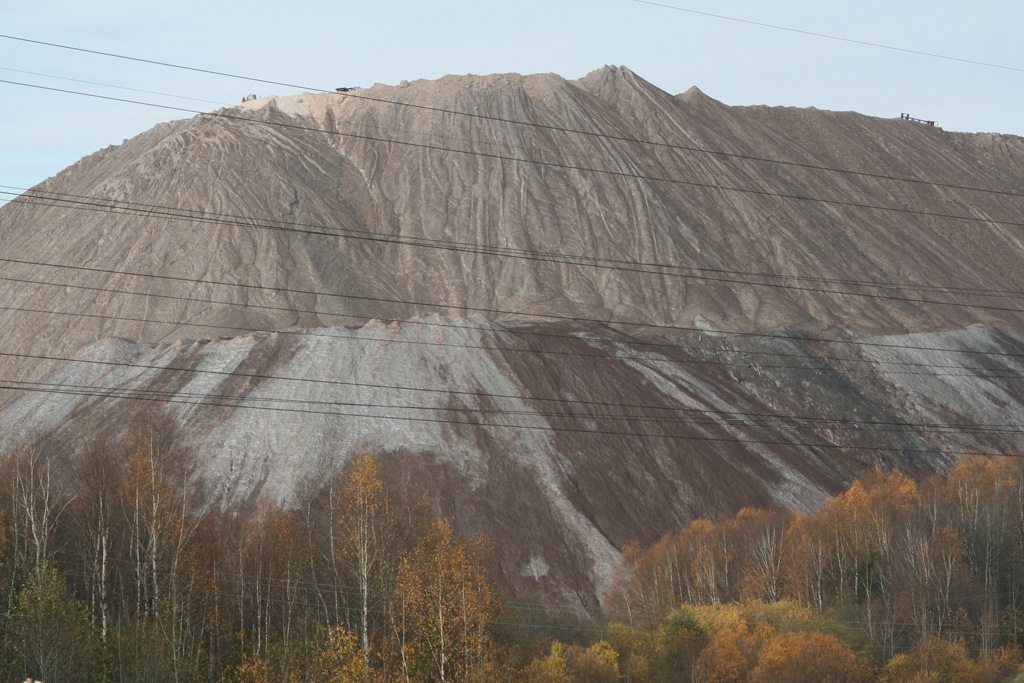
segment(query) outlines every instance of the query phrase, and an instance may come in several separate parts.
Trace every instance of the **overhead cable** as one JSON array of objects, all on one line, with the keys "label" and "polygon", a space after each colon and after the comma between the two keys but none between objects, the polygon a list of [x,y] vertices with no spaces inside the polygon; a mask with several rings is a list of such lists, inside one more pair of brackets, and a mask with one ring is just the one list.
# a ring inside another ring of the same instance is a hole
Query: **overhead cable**
[{"label": "overhead cable", "polygon": [[[79,47],[0,34],[0,38],[145,63],[171,68],[278,86],[350,99],[360,100],[445,114],[558,132],[682,151],[845,174],[910,183],[923,184],[946,188],[1020,197],[1024,194],[1014,190],[996,190],[988,188],[942,183],[922,178],[904,177],[872,172],[834,167],[710,149],[595,131],[474,112],[470,112],[384,98],[361,91],[340,92],[315,86],[307,86],[246,76],[95,50]],[[148,106],[162,106],[151,103],[105,98]],[[30,87],[38,87],[31,84],[8,83]],[[203,112],[177,109],[197,114]],[[94,96],[87,93],[72,93],[87,96]]]},{"label": "overhead cable", "polygon": [[[240,405],[235,401],[211,401],[204,398],[179,398],[175,396],[150,394],[145,392],[134,394],[96,387],[55,384],[48,386],[38,383],[16,382],[0,379],[0,390],[75,396],[209,407],[222,407],[340,417],[491,428],[502,428],[531,431],[580,434],[605,437],[614,436],[750,445],[795,447],[825,450],[891,452],[907,457],[914,455],[944,456],[967,455],[1010,456],[1015,454],[1006,452],[982,453],[975,451],[946,451],[936,448],[918,449],[877,445],[843,445],[832,443],[802,443],[787,439],[747,439],[661,432],[644,432],[637,430],[591,429],[542,424],[505,423],[403,415],[385,415],[328,410],[262,405]],[[756,427],[763,430],[771,427]],[[724,425],[731,428],[737,425]]]},{"label": "overhead cable", "polygon": [[[809,282],[886,289],[902,289],[940,293],[952,293],[999,298],[1024,298],[1024,291],[872,280],[779,274],[625,259],[510,247],[415,236],[385,235],[371,230],[182,208],[92,196],[54,192],[37,188],[29,189],[0,185],[0,195],[12,195],[14,203],[138,216],[146,218],[163,218],[321,236],[337,237],[378,243],[407,245],[417,247],[597,268],[749,285],[893,300],[981,307],[985,306],[937,300],[901,298],[891,293],[868,293],[788,285],[784,282]],[[708,274],[759,278],[770,282],[762,282],[708,276]]]},{"label": "overhead cable", "polygon": [[883,44],[794,28],[729,16],[646,0],[632,0],[634,2],[682,12],[788,32],[888,50],[986,67],[1019,72],[1024,72],[1023,68],[957,57],[936,53]]},{"label": "overhead cable", "polygon": [[1024,222],[1003,220],[993,218],[918,210],[906,208],[764,190],[753,188],[744,188],[692,180],[686,180],[638,172],[572,165],[568,163],[510,156],[489,152],[461,149],[419,142],[392,139],[363,134],[333,130],[282,121],[272,121],[220,111],[208,112],[169,105],[147,102],[0,79],[1,83],[62,93],[178,111],[220,120],[240,121],[250,124],[261,125],[416,148],[540,166],[562,170],[584,172],[656,183],[662,183],[718,191],[753,195],[793,201],[815,203],[846,208],[853,208],[979,223],[1024,227]]}]

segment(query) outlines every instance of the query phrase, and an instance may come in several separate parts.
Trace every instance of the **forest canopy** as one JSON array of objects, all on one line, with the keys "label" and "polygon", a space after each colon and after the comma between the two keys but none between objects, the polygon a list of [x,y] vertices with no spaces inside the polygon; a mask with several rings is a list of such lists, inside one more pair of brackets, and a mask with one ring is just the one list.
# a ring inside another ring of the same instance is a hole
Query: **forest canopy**
[{"label": "forest canopy", "polygon": [[191,454],[168,426],[157,420],[137,424],[119,438],[93,441],[70,469],[58,445],[27,441],[8,453],[1,473],[0,589],[5,605],[0,622],[0,673],[5,680],[82,681],[581,681],[1003,681],[1019,670],[1024,632],[1024,474],[1014,458],[966,458],[945,475],[917,482],[898,472],[869,471],[813,513],[745,508],[725,519],[698,519],[648,547],[625,547],[600,616],[578,614],[535,597],[501,595],[492,561],[493,540],[462,535],[424,499],[391,482],[380,464],[387,456],[353,455],[338,476],[311,485],[299,503],[286,508],[264,502],[233,510],[211,508]]}]

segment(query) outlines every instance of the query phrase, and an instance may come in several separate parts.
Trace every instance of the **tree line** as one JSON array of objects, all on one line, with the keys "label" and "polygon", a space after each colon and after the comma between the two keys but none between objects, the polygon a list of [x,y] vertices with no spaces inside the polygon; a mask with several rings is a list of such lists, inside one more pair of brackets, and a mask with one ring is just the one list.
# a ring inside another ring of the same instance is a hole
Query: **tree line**
[{"label": "tree line", "polygon": [[[747,508],[724,520],[699,519],[648,547],[632,546],[625,549],[606,605],[637,633],[654,633],[682,609],[695,620],[690,643],[702,643],[688,660],[687,672],[672,680],[771,680],[753,675],[764,658],[778,654],[766,648],[787,632],[804,634],[783,648],[794,663],[799,660],[795,645],[808,643],[811,632],[823,651],[822,635],[831,636],[832,662],[848,661],[838,651],[857,657],[846,673],[823,675],[817,680],[999,680],[1018,669],[1024,637],[1024,473],[1019,458],[968,457],[944,475],[935,475],[919,483],[899,472],[870,471],[812,514]],[[798,680],[795,671],[779,680]]]},{"label": "tree line", "polygon": [[488,575],[489,541],[461,536],[424,501],[398,494],[372,455],[356,455],[337,476],[313,483],[288,508],[268,502],[211,508],[216,496],[170,423],[149,416],[110,437],[97,437],[70,459],[59,441],[28,440],[7,450],[0,474],[0,680],[297,682],[536,681],[541,683],[702,681],[710,683],[776,681],[997,681],[1019,669],[1024,625],[1024,476],[1017,459],[968,458],[946,475],[916,482],[897,472],[867,473],[812,514],[749,508],[720,520],[699,519],[649,547],[626,547],[604,602],[604,618],[585,618],[554,606],[501,601]]},{"label": "tree line", "polygon": [[434,518],[422,502],[400,500],[389,493],[373,456],[356,456],[340,475],[311,488],[298,504],[288,508],[263,503],[240,511],[212,509],[193,454],[182,448],[171,427],[156,421],[132,428],[126,436],[94,442],[73,461],[63,457],[58,444],[38,442],[20,444],[8,452],[0,481],[3,514],[0,574],[0,672],[3,680],[82,681],[458,681],[497,678],[498,662],[491,631],[498,605],[484,567],[485,542],[459,536],[447,520]]}]

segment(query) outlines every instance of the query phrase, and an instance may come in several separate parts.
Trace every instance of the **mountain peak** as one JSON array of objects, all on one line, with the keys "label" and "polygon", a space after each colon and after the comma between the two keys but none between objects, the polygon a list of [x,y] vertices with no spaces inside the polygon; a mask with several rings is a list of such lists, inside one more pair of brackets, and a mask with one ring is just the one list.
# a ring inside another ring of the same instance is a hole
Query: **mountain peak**
[{"label": "mountain peak", "polygon": [[617,85],[628,84],[634,85],[640,83],[651,85],[627,67],[623,66],[610,65],[606,65],[589,73],[577,82],[583,85],[595,86],[617,84]]},{"label": "mountain peak", "polygon": [[715,101],[707,95],[695,85],[678,95],[677,94],[677,99],[688,104],[693,104],[711,101]]},{"label": "mountain peak", "polygon": [[[623,110],[650,106],[651,102],[661,101],[663,105],[669,106],[670,95],[624,66],[607,65],[588,74],[575,82],[577,86],[604,101],[615,105]],[[639,104],[644,100],[649,104]]]}]

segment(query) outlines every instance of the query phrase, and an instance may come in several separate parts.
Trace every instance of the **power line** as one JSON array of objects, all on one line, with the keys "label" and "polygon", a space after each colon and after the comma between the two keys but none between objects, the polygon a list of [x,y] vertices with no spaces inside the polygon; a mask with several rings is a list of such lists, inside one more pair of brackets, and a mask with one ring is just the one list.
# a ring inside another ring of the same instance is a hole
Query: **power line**
[{"label": "power line", "polygon": [[[783,282],[807,282],[941,293],[952,293],[999,298],[1024,298],[1024,291],[958,287],[855,279],[761,273],[731,269],[676,265],[668,263],[620,259],[507,247],[434,238],[386,236],[369,230],[214,212],[161,205],[0,185],[0,194],[12,195],[14,203],[153,218],[158,217],[322,236],[341,237],[357,240],[410,246],[606,269],[778,288],[924,303],[935,303],[976,307],[970,304],[921,299],[904,299],[891,294],[865,293],[788,285]],[[776,282],[761,282],[709,277],[706,273],[759,278]]]},{"label": "power line", "polygon": [[[1007,452],[983,453],[976,451],[949,451],[936,448],[921,449],[886,446],[841,445],[830,443],[805,443],[788,440],[748,439],[674,434],[665,432],[643,432],[636,430],[591,429],[560,426],[491,422],[397,415],[385,415],[262,405],[241,405],[235,401],[210,401],[203,398],[192,399],[143,393],[135,394],[118,394],[109,390],[105,391],[92,386],[56,384],[47,387],[45,383],[25,383],[0,379],[0,390],[6,390],[53,395],[68,395],[94,398],[177,404],[195,406],[236,408],[334,417],[363,418],[378,421],[383,420],[476,427],[608,436],[662,439],[677,441],[696,441],[704,443],[728,443],[749,446],[779,446],[826,450],[883,452],[895,453],[905,457],[909,455],[933,455],[955,456],[978,455],[989,457],[1016,457],[1016,454]],[[735,428],[740,425],[721,425],[726,429]],[[768,426],[757,426],[756,429],[768,429]]]},{"label": "power line", "polygon": [[[199,398],[187,401],[177,397],[169,397],[162,392],[147,393],[134,390],[106,389],[91,387],[80,387],[76,391],[74,385],[56,385],[48,390],[38,388],[46,383],[9,382],[0,388],[24,391],[43,391],[47,393],[59,393],[102,398],[129,398],[133,400],[142,400],[222,407],[248,407],[259,409],[318,414],[347,417],[377,419],[392,419],[461,424],[500,428],[527,429],[547,429],[528,425],[500,423],[488,423],[457,420],[433,420],[390,415],[384,416],[334,411],[322,411],[300,410],[267,406],[239,406],[239,398],[221,396],[219,401],[213,402]],[[831,444],[802,444],[789,441],[751,441],[731,439],[723,440],[766,445],[793,445],[811,448],[835,448],[857,450],[884,450],[898,451],[904,454],[918,452],[933,452],[916,449],[903,449],[876,447],[842,446]],[[556,428],[556,431],[580,432],[639,437],[659,437],[717,441],[713,438],[689,437],[643,432],[636,430],[629,431]],[[786,428],[792,425],[746,425],[767,428],[771,427]],[[399,409],[403,406],[379,405],[385,409]],[[999,433],[1017,433],[1010,429]],[[718,423],[712,423],[725,428],[729,426]],[[367,407],[375,404],[359,403]],[[616,419],[608,415],[601,418]],[[668,419],[658,423],[671,423]],[[315,401],[299,401],[307,404]],[[337,404],[336,400],[327,404]],[[9,356],[19,354],[3,354]],[[952,455],[962,453],[946,453]]]},{"label": "power line", "polygon": [[[613,134],[473,112],[469,112],[395,100],[370,95],[364,92],[339,92],[318,87],[299,85],[158,61],[55,43],[1,34],[0,39],[7,39],[75,51],[172,68],[285,87],[346,98],[404,107],[450,115],[528,127],[542,130],[586,136],[613,141],[624,142],[667,149],[759,162],[902,182],[928,185],[938,187],[1018,197],[1024,197],[1024,193],[1013,190],[994,190],[990,188],[941,183],[925,179],[846,169],[801,162],[749,155]],[[148,106],[161,106],[142,102],[134,102]],[[28,87],[35,87],[29,84],[19,84]],[[92,96],[86,93],[76,93],[86,96]]]},{"label": "power line", "polygon": [[[175,372],[226,377],[237,377],[262,381],[281,381],[323,385],[392,390],[403,392],[451,395],[479,398],[482,392],[473,391],[361,382],[346,380],[284,376],[280,375],[242,372],[237,370],[227,371],[154,365],[121,361],[98,360],[23,353],[0,352],[1,357],[53,361],[71,364],[84,364],[115,368],[126,368],[164,372]],[[747,413],[709,408],[688,408],[684,406],[673,407],[621,402],[597,401],[559,397],[529,396],[488,392],[485,396],[492,398],[593,407],[606,407],[622,409],[686,412],[720,415],[727,418],[764,418],[775,417],[797,420],[831,420],[827,418],[821,418],[771,413]],[[853,421],[840,419],[840,422]]]},{"label": "power line", "polygon": [[[809,447],[829,447],[827,446],[819,446],[811,444],[795,444],[798,445],[805,445]],[[599,416],[603,419],[613,419],[607,416]],[[389,407],[392,408],[408,408],[406,407]],[[565,417],[579,417],[577,416],[562,416]],[[1017,430],[1011,433],[1019,433]],[[843,447],[841,446],[830,446],[833,447]],[[416,409],[419,410],[426,410],[424,409]],[[274,400],[272,399],[265,399],[268,400]],[[436,410],[435,408],[430,410]],[[655,4],[653,3],[647,3],[650,4]],[[845,170],[841,172],[846,172]],[[73,387],[75,385],[70,385]],[[980,190],[983,191],[985,190]],[[593,416],[596,417],[598,416]]]},{"label": "power line", "polygon": [[[631,346],[674,351],[695,351],[701,353],[732,353],[746,357],[745,361],[731,361],[714,358],[697,358],[685,359],[635,354],[624,355],[619,351],[572,351],[499,345],[399,339],[393,339],[388,343],[445,348],[463,348],[546,356],[613,358],[656,363],[688,364],[750,367],[752,358],[774,357],[836,363],[890,366],[933,369],[926,372],[887,370],[885,374],[935,377],[1020,378],[1022,373],[1013,370],[997,371],[990,369],[896,360],[849,358],[830,355],[767,350],[705,347],[633,338],[628,339]],[[281,311],[291,313],[364,320],[365,316],[269,305],[141,292],[111,288],[0,276],[0,281],[59,287],[196,303],[204,303]],[[191,327],[222,329],[251,333],[267,331],[263,328],[124,317],[5,306],[0,306],[0,310],[48,315],[55,315]],[[87,268],[80,270],[271,291],[275,293],[312,293],[305,290],[281,289],[211,280],[192,281],[186,278],[137,274],[132,272]],[[850,374],[878,374],[873,368],[839,370],[828,365],[772,365],[758,362],[757,370],[788,370],[820,373],[834,371]],[[493,330],[497,333],[569,340],[577,342],[582,339],[578,334],[505,327]],[[402,324],[469,330],[479,330],[474,326],[438,321],[410,320]],[[335,337],[303,331],[277,330],[278,334]],[[982,352],[949,349],[953,352],[1010,356],[1004,352]],[[317,294],[321,296],[356,299],[364,298],[354,295]],[[904,349],[920,348],[910,345],[892,345]],[[373,342],[373,338],[359,338],[360,342]],[[819,340],[829,344],[843,342]],[[602,322],[588,318],[586,322]],[[71,266],[60,266],[69,269],[77,269]],[[848,339],[849,344],[859,343]]]},{"label": "power line", "polygon": [[[829,289],[776,282],[760,282],[724,276],[730,274],[769,279],[809,280],[816,283],[823,280],[812,277],[780,276],[731,270],[682,267],[661,263],[639,262],[534,251],[414,238],[386,237],[363,230],[333,229],[323,226],[301,227],[311,225],[222,214],[212,214],[163,206],[115,202],[108,200],[66,200],[50,197],[40,200],[33,195],[23,195],[14,202],[140,216],[148,218],[158,217],[332,237],[342,237],[364,241],[404,245],[589,267],[760,287],[874,299],[882,301],[927,304],[1019,313],[1022,308],[930,298],[902,296],[895,293],[853,291],[848,289]],[[983,290],[976,288],[940,288],[935,286],[834,279],[823,279],[831,283],[866,287],[919,289],[923,291],[959,293],[996,298],[1021,298],[1024,293],[1011,290]],[[378,298],[347,296],[376,302],[493,312],[488,309]],[[618,320],[619,324],[641,325],[648,328],[691,329],[673,325],[660,325]],[[503,311],[499,313],[533,317],[560,317],[546,314]],[[107,272],[142,277],[167,277],[114,271]],[[302,293],[346,297],[307,291]],[[721,273],[720,277],[698,273]],[[14,259],[0,259],[10,262],[18,262]],[[687,269],[690,273],[673,272]]]},{"label": "power line", "polygon": [[[411,143],[403,143],[396,141],[387,140],[380,138],[368,138],[385,142],[393,142],[399,144],[413,144]],[[429,148],[436,149],[442,149],[446,151],[460,152],[467,153],[462,150],[458,150],[443,148],[432,147],[428,146]],[[576,170],[589,170],[597,172],[608,172],[598,169],[585,169],[576,167]],[[884,209],[887,207],[877,207],[868,205],[861,208],[879,208]],[[735,188],[725,188],[714,186],[717,189],[737,189]],[[311,130],[315,130],[319,132],[325,132],[320,129],[308,129]],[[87,93],[77,93],[79,94],[83,94],[87,96],[94,96]],[[635,174],[627,174],[633,177],[640,177]],[[972,217],[958,217],[966,220]],[[952,303],[950,302],[929,302],[932,303]],[[511,160],[528,161],[530,160],[521,160],[508,158]],[[928,215],[933,216],[937,214],[921,214],[924,215]],[[945,217],[958,218],[954,216],[943,216]],[[773,195],[776,196],[784,197],[784,195]],[[742,283],[745,284],[758,284],[756,283]],[[894,297],[883,297],[891,299]],[[545,163],[543,162],[533,162],[536,163]],[[800,197],[788,197],[791,198],[798,198]],[[990,222],[999,222],[997,221],[987,221]],[[1017,309],[1007,309],[1010,310],[1019,310]],[[28,86],[32,88],[37,86]],[[291,128],[296,126],[287,126]],[[821,292],[826,290],[817,290]],[[977,220],[985,220],[983,219],[974,219]],[[198,114],[202,112],[194,112]],[[251,119],[243,119],[247,121]],[[810,199],[808,198],[800,198],[802,199]],[[162,106],[160,105],[152,105],[155,106]],[[147,104],[146,102],[141,104]],[[688,182],[683,184],[689,184]],[[919,213],[918,211],[913,213]]]},{"label": "power line", "polygon": [[[912,429],[938,433],[959,431],[1001,434],[1023,434],[1023,430],[1015,424],[960,424],[841,418],[773,413],[752,413],[711,408],[689,408],[684,405],[664,405],[486,392],[485,397],[566,405],[582,405],[588,409],[647,411],[699,416],[690,418],[672,416],[662,417],[634,413],[626,414],[584,413],[546,410],[532,411],[443,407],[439,405],[407,405],[357,400],[198,393],[166,389],[145,389],[17,380],[3,380],[11,386],[69,388],[102,392],[110,397],[125,398],[148,396],[162,399],[172,395],[199,400],[215,399],[229,401],[264,403],[307,404],[402,410],[510,415],[581,420],[607,420],[688,424],[805,429],[818,429],[831,425],[845,425],[836,428],[857,431],[897,431]],[[454,389],[442,389],[339,380],[293,377],[255,373],[221,371],[140,364],[134,362],[53,356],[25,353],[0,352],[0,356],[66,361],[68,365],[83,365],[149,371],[168,372],[263,381],[278,381],[366,389],[383,389],[409,392],[480,398],[482,392]]]},{"label": "power line", "polygon": [[719,19],[783,31],[865,46],[906,53],[986,67],[1019,72],[1024,72],[1024,68],[1021,68],[940,54],[893,46],[810,31],[728,16],[645,0],[633,0],[633,2]]},{"label": "power line", "polygon": [[652,182],[753,195],[793,201],[816,203],[845,208],[852,208],[926,217],[1019,227],[1024,227],[1024,222],[1000,220],[992,218],[916,210],[912,209],[778,192],[749,188],[743,188],[705,182],[691,181],[637,172],[579,166],[562,162],[531,159],[488,152],[459,149],[424,143],[392,139],[278,121],[271,121],[223,112],[204,112],[199,110],[38,85],[0,79],[1,83],[56,92],[165,109],[208,117],[324,134],[347,138],[398,145],[421,149],[467,155],[495,160],[529,164],[562,170],[575,171]]},{"label": "power line", "polygon": [[[393,344],[506,352],[535,356],[562,356],[578,358],[601,358],[678,365],[711,365],[753,368],[757,370],[786,370],[819,373],[828,372],[877,375],[870,369],[857,370],[846,368],[839,370],[827,365],[822,367],[806,366],[753,364],[750,358],[763,356],[865,364],[960,370],[964,372],[941,372],[885,371],[886,375],[911,375],[929,377],[963,377],[983,379],[1010,378],[1019,379],[1023,376],[1017,371],[977,373],[966,367],[894,360],[847,358],[745,349],[706,348],[645,341],[633,338],[628,342],[632,345],[646,347],[660,347],[673,350],[736,354],[748,358],[744,361],[728,361],[704,358],[683,359],[632,354],[570,351],[402,339],[388,339],[387,344]],[[64,312],[20,307],[0,306],[0,310],[27,313],[170,325],[251,333],[261,333],[337,339],[337,334],[311,332],[304,328],[298,330],[286,329],[269,331],[265,329],[222,324],[181,322],[74,312]],[[402,324],[417,324],[474,330],[467,326],[404,320]],[[591,341],[586,337],[553,333],[546,335],[578,341]],[[513,334],[542,334],[533,332],[522,332],[514,328],[503,328],[497,332]],[[959,353],[966,353],[999,355],[995,352],[987,352],[963,350]],[[16,356],[33,357],[29,355],[0,352],[0,356]],[[358,341],[369,343],[380,340],[372,338],[358,338]]]},{"label": "power line", "polygon": [[[864,359],[747,349],[726,349],[697,347],[634,338],[629,339],[629,343],[641,347],[733,353],[751,356],[772,356],[852,363],[886,364],[902,366],[969,370],[961,367],[906,361]],[[858,340],[747,332],[727,332],[730,336],[839,345],[877,347],[905,350],[923,350],[997,357],[1024,358],[1024,353],[983,351]],[[1,281],[116,293],[197,303],[205,303],[277,310],[292,313],[306,313],[363,320],[365,316],[253,304],[161,294],[153,294],[101,287],[0,276]],[[266,290],[283,293],[314,293],[322,297],[450,309],[453,305],[343,294],[333,294],[230,283],[212,280],[192,280],[180,277],[151,275],[115,270],[83,268],[90,271],[150,278]],[[250,332],[268,332],[266,329],[216,323],[199,323],[85,313],[80,311],[59,311],[0,305],[0,310],[38,314],[93,318],[107,320]],[[494,308],[456,306],[459,310],[532,318],[551,318],[570,322],[671,330],[712,335],[717,334],[700,327],[673,325],[659,325],[552,314],[537,314]],[[431,341],[407,340],[393,340],[392,343],[506,351],[542,355],[622,357],[616,354],[488,346]],[[505,328],[502,332],[580,341],[582,337],[572,334]],[[475,329],[471,326],[425,321],[404,321],[410,324],[469,329]],[[675,359],[629,355],[629,359],[656,362],[686,362]],[[277,330],[278,334],[296,334],[302,336],[335,336],[327,334],[303,331]],[[733,365],[745,364],[703,360],[693,360],[697,363]],[[762,366],[766,369],[805,369],[792,366]],[[943,373],[905,373],[936,375]],[[1003,376],[1018,376],[1011,371]],[[805,368],[816,372],[822,368]],[[948,376],[964,376],[958,372]]]},{"label": "power line", "polygon": [[[199,280],[152,275],[127,271],[122,271],[107,269],[101,269],[33,261],[23,261],[15,259],[0,259],[7,262],[59,268],[69,268],[83,271],[139,277],[155,278],[165,280],[186,282],[190,284],[211,284],[223,286],[255,288],[284,293],[316,294],[322,296],[381,302],[406,305],[427,306],[439,308],[451,308],[451,305],[406,300],[373,298],[350,295],[336,295],[308,290],[295,290],[229,283],[213,280]],[[197,299],[193,297],[177,297],[166,295],[150,294],[125,290],[112,289],[107,287],[91,287],[79,285],[73,285],[63,282],[51,282],[13,278],[0,278],[18,282],[84,289],[158,298],[166,298],[192,302],[201,302],[228,305],[242,305],[231,302],[212,299]],[[255,304],[248,304],[254,308],[264,308],[285,311],[291,313],[311,313],[319,315],[348,317],[361,319],[363,317],[323,311],[304,310]],[[472,309],[478,312],[495,313],[495,312],[506,315],[516,315],[524,317],[534,317],[534,314],[530,314],[519,311],[513,311],[490,309]],[[633,324],[626,321],[611,321],[573,317],[572,320],[579,322]],[[174,321],[164,321],[148,319],[131,319],[131,321],[176,325],[184,325],[189,323],[181,323]],[[753,355],[774,355],[800,357],[799,354],[783,354],[768,352],[746,350],[742,352]],[[837,340],[812,339],[805,337],[794,337],[786,335],[786,338],[804,341],[815,341],[834,342]],[[19,309],[28,312],[65,315],[67,314],[54,311],[41,311],[33,309]],[[539,334],[543,336],[555,336],[577,338],[573,335],[560,335],[548,333],[525,332],[529,334]],[[674,330],[683,330],[692,332],[701,331],[696,328],[682,328],[678,326],[669,326]],[[960,349],[940,349],[933,347],[923,347],[929,350],[938,350],[964,352]],[[680,348],[675,344],[661,344],[661,346],[672,348]],[[831,358],[831,359],[852,362],[859,362],[855,359],[845,359]],[[519,349],[510,349],[498,346],[497,350],[510,350],[519,351]],[[929,367],[937,367],[932,364],[910,364]],[[661,326],[636,324],[639,326],[656,328]],[[889,345],[904,348],[923,348],[921,347],[909,347],[901,345]],[[239,328],[245,331],[258,331],[253,328]],[[822,292],[831,291],[811,288],[811,291]],[[647,342],[643,342],[644,345],[653,346],[660,345]],[[765,366],[766,368],[779,367],[793,367],[791,366]],[[195,326],[204,327],[210,327],[210,325],[195,324]],[[195,218],[195,213],[189,213],[188,217]],[[891,296],[884,296],[881,298],[895,298]],[[997,355],[1014,355],[1012,354],[993,354]],[[570,354],[574,355],[590,355],[588,354]],[[459,324],[453,327],[464,327]],[[979,352],[988,355],[990,352]],[[523,333],[520,331],[512,331],[516,333]],[[781,335],[772,335],[776,338]],[[805,368],[792,368],[796,369],[807,369]],[[870,283],[876,285],[879,283]],[[546,317],[542,315],[538,317]],[[822,359],[830,359],[826,357]]]},{"label": "power line", "polygon": [[159,66],[249,81],[303,90],[313,90],[321,92],[328,92],[317,88],[258,78],[236,75],[230,73],[194,67],[183,66],[171,63],[130,56],[56,43],[9,35],[0,34],[0,39],[4,39],[63,49],[67,50]]},{"label": "power line", "polygon": [[68,77],[0,66],[0,70],[10,72],[42,77],[103,87],[166,97],[217,105],[227,107],[232,105],[228,103],[174,94],[116,85],[112,84]]}]

